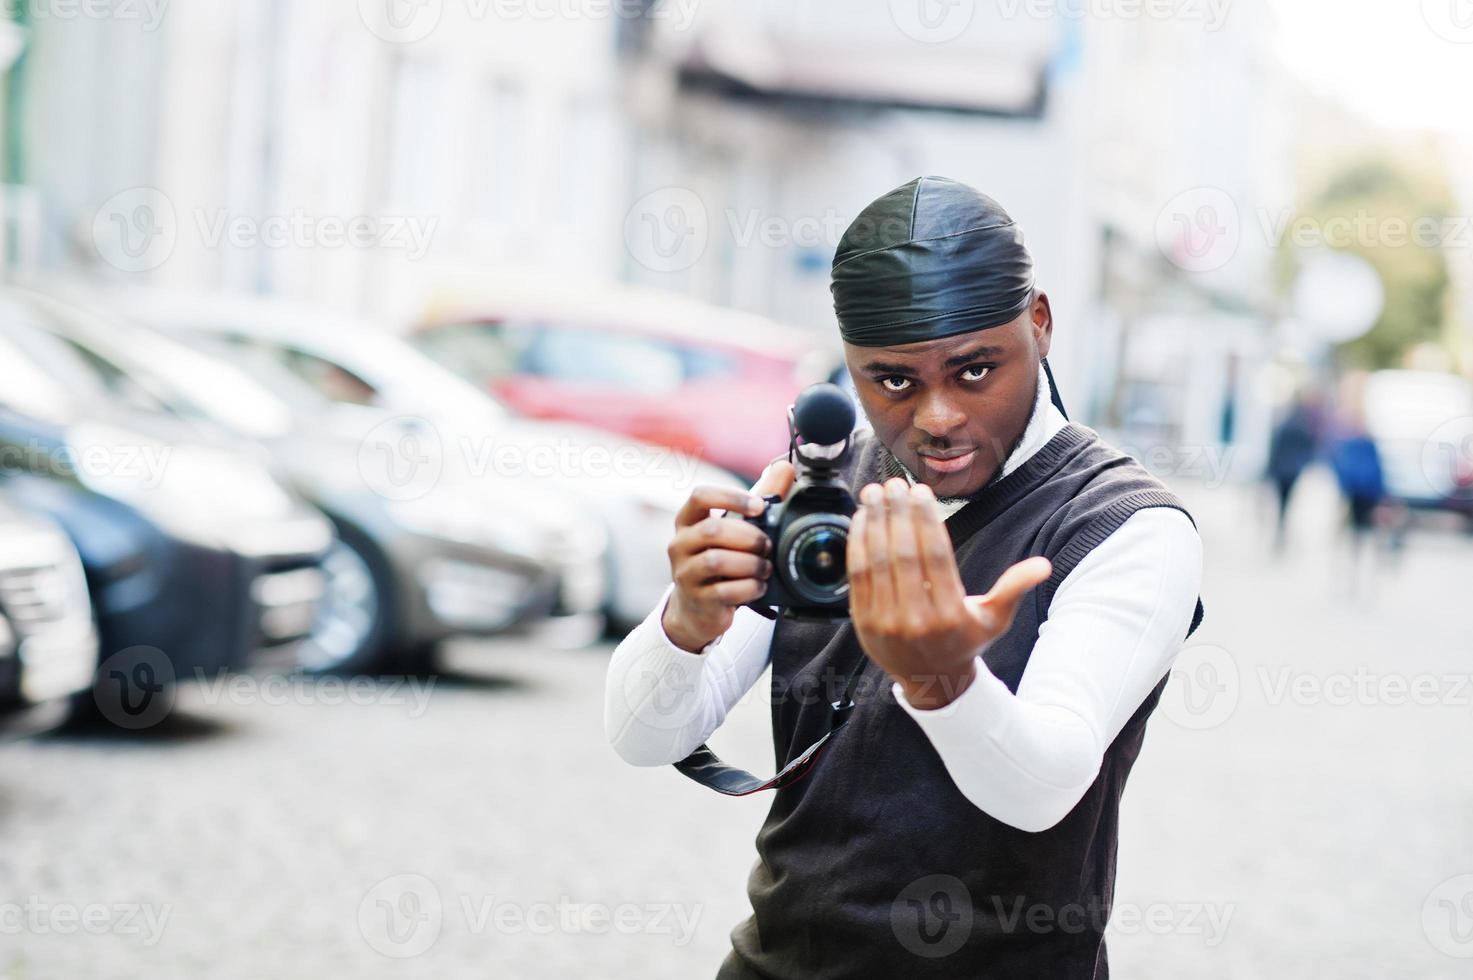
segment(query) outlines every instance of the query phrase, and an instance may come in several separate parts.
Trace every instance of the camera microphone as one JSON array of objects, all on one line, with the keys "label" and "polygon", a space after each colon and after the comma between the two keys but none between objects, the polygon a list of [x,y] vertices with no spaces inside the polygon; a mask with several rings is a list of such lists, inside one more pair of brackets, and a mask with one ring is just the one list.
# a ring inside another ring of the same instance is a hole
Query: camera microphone
[{"label": "camera microphone", "polygon": [[793,406],[793,427],[804,442],[812,445],[825,446],[841,443],[850,436],[856,421],[856,411],[852,400],[842,389],[832,383],[820,383],[809,387],[799,394]]}]

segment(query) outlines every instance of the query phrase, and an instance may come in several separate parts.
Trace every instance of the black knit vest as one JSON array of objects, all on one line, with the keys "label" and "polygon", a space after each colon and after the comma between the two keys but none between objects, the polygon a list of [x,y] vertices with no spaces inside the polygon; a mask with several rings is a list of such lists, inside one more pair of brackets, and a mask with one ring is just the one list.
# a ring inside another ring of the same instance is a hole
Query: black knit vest
[{"label": "black knit vest", "polygon": [[[757,840],[759,859],[748,880],[754,915],[732,931],[733,948],[719,977],[782,980],[955,977],[1021,980],[1107,977],[1103,932],[1113,895],[1119,798],[1166,680],[1160,681],[1107,749],[1099,775],[1074,809],[1058,825],[1037,834],[1015,829],[985,814],[959,792],[923,733],[895,701],[888,676],[872,662],[864,668],[850,724],[832,739],[809,776],[777,792]],[[993,673],[1015,692],[1057,586],[1085,555],[1141,508],[1170,507],[1186,512],[1180,501],[1133,459],[1104,444],[1092,429],[1070,422],[1016,470],[990,484],[946,520],[968,594],[985,593],[1007,567],[1032,555],[1048,556],[1053,576],[1022,603],[1011,629],[986,649],[983,658]],[[818,738],[862,653],[851,625],[780,620],[772,642],[773,733],[778,766]],[[875,438],[858,445],[845,472],[852,490],[897,474],[896,463]],[[1199,601],[1188,636],[1202,619]]]}]

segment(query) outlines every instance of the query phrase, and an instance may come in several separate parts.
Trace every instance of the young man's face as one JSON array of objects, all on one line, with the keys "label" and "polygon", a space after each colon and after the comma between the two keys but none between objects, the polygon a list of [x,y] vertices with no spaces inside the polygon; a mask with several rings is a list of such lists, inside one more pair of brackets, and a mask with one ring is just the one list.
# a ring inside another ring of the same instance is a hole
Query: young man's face
[{"label": "young man's face", "polygon": [[880,440],[916,477],[940,497],[966,497],[985,486],[1023,436],[1037,392],[1039,362],[1049,351],[1052,323],[1047,297],[1039,292],[1028,310],[1007,324],[933,340],[890,347],[862,347],[844,343],[845,358],[861,403]]}]

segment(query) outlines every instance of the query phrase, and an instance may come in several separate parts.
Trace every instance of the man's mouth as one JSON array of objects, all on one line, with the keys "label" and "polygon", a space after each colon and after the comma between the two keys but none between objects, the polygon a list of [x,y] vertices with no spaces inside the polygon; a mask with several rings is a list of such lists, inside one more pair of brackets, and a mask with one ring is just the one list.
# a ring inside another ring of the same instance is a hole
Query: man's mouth
[{"label": "man's mouth", "polygon": [[953,450],[942,453],[929,454],[922,452],[917,452],[925,465],[936,472],[947,474],[956,473],[964,470],[974,462],[976,454],[976,448],[967,450]]}]

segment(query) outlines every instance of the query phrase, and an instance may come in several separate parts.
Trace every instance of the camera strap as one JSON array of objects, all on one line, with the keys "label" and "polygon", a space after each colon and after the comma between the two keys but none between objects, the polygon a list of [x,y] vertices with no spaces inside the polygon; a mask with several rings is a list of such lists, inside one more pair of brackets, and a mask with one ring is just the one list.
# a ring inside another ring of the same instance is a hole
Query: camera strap
[{"label": "camera strap", "polygon": [[702,744],[687,757],[673,766],[679,771],[699,783],[727,796],[743,796],[764,790],[781,788],[795,783],[810,772],[823,747],[848,721],[855,706],[854,699],[860,677],[869,661],[868,656],[862,656],[849,676],[841,700],[830,703],[831,711],[828,729],[824,735],[793,758],[774,777],[764,780],[748,772],[725,763],[706,745]]}]

